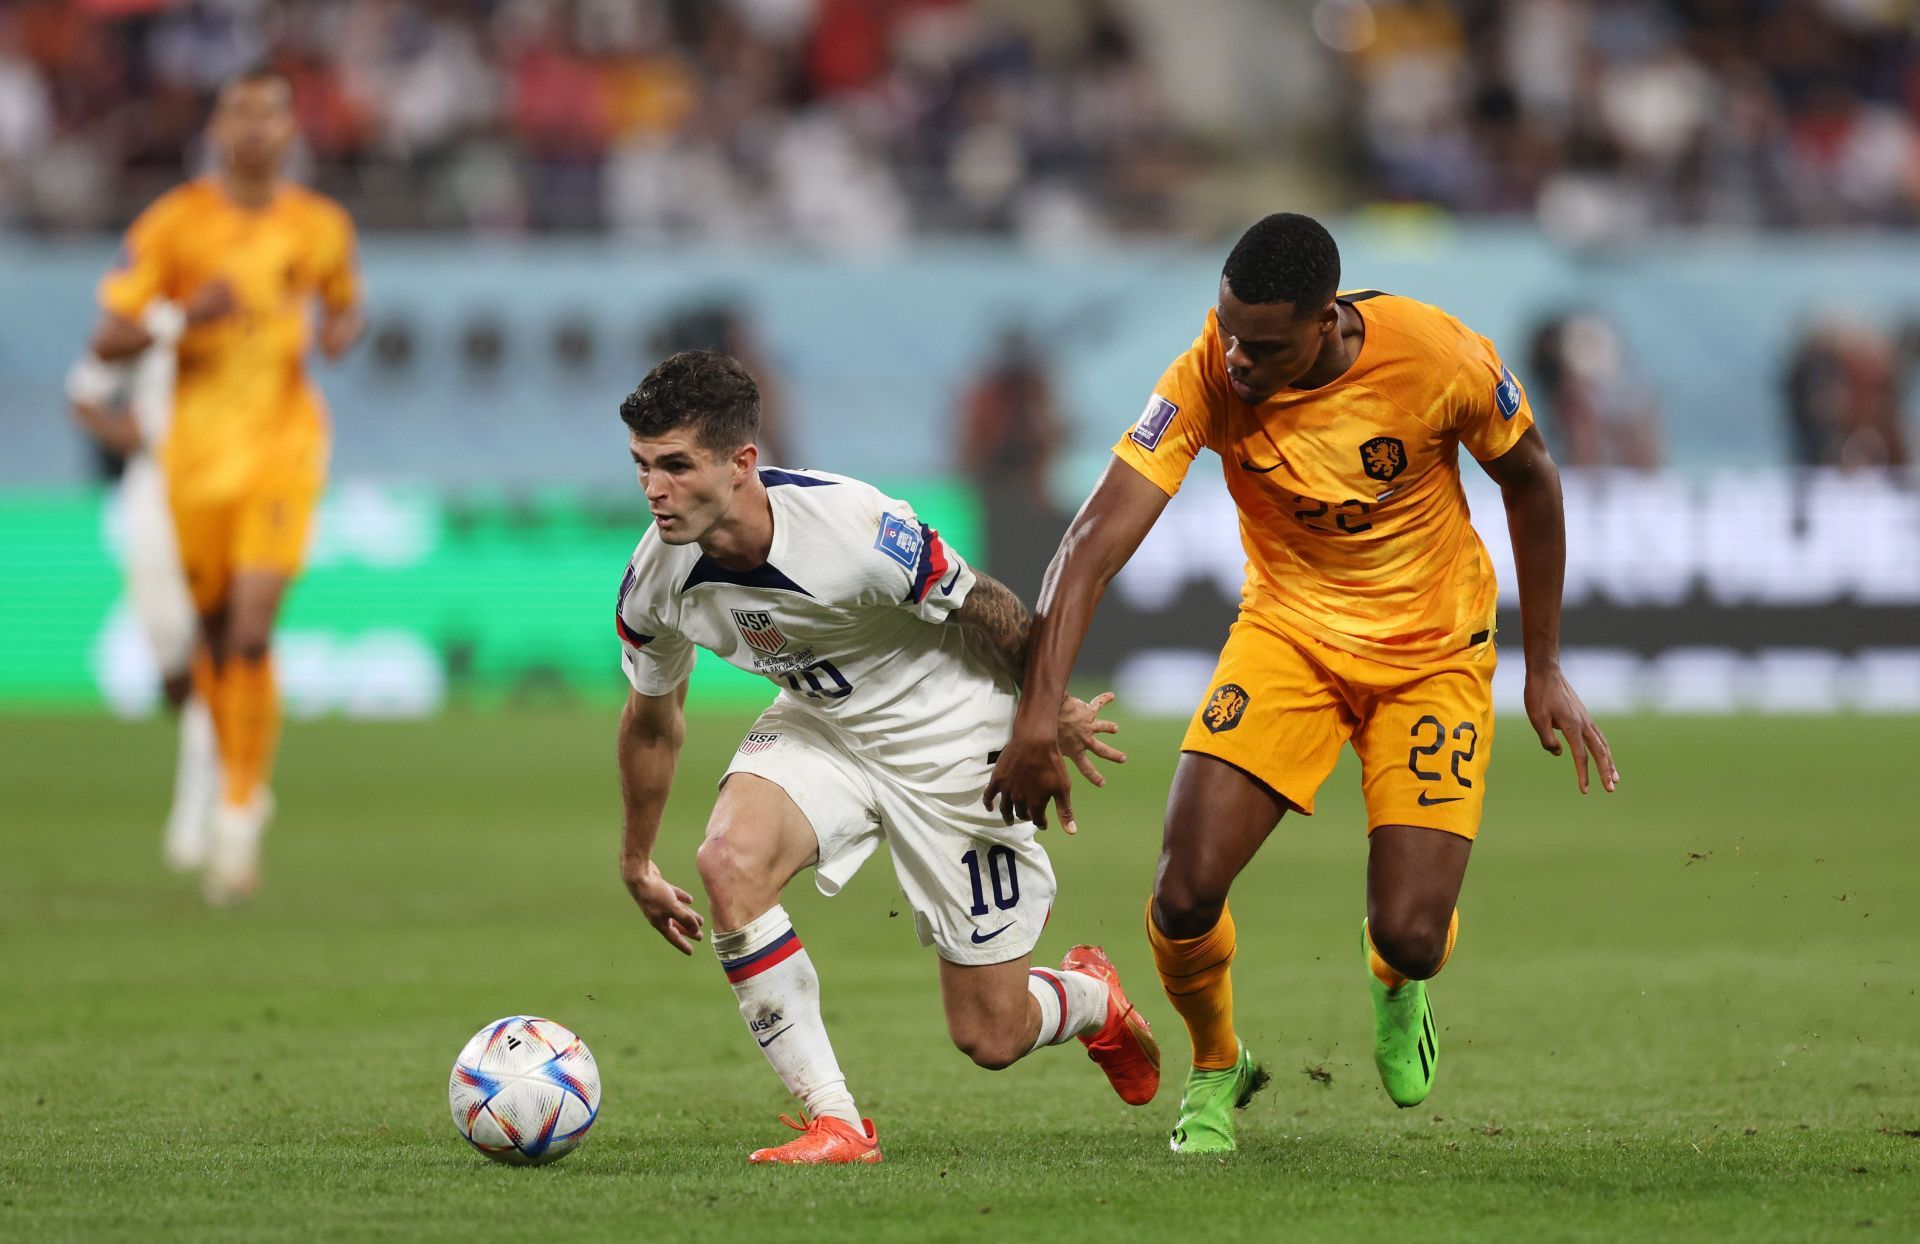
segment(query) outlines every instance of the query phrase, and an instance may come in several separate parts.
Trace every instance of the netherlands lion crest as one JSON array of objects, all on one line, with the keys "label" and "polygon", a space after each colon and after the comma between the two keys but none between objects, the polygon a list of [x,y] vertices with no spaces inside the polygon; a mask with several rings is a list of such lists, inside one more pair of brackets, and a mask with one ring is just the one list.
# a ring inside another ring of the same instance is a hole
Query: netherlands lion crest
[{"label": "netherlands lion crest", "polygon": [[1202,713],[1202,722],[1211,733],[1220,733],[1234,728],[1240,721],[1249,702],[1249,697],[1246,691],[1237,684],[1227,683],[1219,686],[1214,691]]},{"label": "netherlands lion crest", "polygon": [[1366,441],[1359,449],[1366,476],[1382,482],[1389,482],[1403,472],[1407,464],[1407,456],[1403,442],[1395,437],[1379,436]]}]

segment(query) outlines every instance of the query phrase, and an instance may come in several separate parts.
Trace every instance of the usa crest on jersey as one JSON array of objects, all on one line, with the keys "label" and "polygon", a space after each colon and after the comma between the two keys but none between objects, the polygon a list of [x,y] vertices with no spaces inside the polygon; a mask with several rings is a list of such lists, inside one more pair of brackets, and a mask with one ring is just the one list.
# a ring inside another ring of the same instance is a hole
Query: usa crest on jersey
[{"label": "usa crest on jersey", "polygon": [[771,613],[767,611],[751,611],[734,609],[731,613],[737,627],[746,643],[755,650],[768,655],[775,655],[785,647],[787,640],[774,624]]}]

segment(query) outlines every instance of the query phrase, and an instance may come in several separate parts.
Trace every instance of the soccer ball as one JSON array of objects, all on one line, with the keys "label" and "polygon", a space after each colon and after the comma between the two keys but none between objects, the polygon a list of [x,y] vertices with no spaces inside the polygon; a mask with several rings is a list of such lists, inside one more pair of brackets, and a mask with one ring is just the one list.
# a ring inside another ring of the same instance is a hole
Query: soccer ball
[{"label": "soccer ball", "polygon": [[467,1042],[454,1063],[449,1084],[451,1115],[462,1136],[479,1152],[496,1161],[517,1165],[539,1165],[559,1160],[580,1144],[596,1119],[601,1093],[600,1077],[593,1055],[576,1034],[550,1019],[512,1015],[486,1025]]}]

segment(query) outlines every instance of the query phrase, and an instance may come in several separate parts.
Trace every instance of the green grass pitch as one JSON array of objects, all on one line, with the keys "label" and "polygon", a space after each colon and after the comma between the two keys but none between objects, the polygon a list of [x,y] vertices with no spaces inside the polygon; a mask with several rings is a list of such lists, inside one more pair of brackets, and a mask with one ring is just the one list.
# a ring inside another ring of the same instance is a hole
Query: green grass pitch
[{"label": "green grass pitch", "polygon": [[[686,961],[656,939],[618,885],[610,713],[547,711],[408,724],[296,723],[285,740],[266,890],[247,911],[205,911],[191,882],[160,870],[158,826],[171,759],[171,729],[72,717],[0,720],[0,1237],[12,1240],[606,1239],[1059,1240],[1650,1239],[1910,1239],[1920,1236],[1920,823],[1912,796],[1920,723],[1910,719],[1611,722],[1626,782],[1618,796],[1577,798],[1566,762],[1547,759],[1509,716],[1463,909],[1462,944],[1435,991],[1445,1050],[1439,1087],[1422,1109],[1392,1109],[1369,1064],[1370,1013],[1357,947],[1365,850],[1352,761],[1333,778],[1316,818],[1287,820],[1236,891],[1238,1021],[1277,1081],[1243,1118],[1241,1152],[1225,1160],[1178,1161],[1165,1150],[1185,1057],[1184,1031],[1156,988],[1140,925],[1176,735],[1168,725],[1127,724],[1132,761],[1105,792],[1081,792],[1079,838],[1050,837],[1063,889],[1040,954],[1054,959],[1077,939],[1104,941],[1169,1048],[1171,1074],[1151,1107],[1123,1107],[1076,1045],[1044,1052],[1002,1074],[977,1070],[945,1040],[931,953],[918,948],[883,857],[832,902],[796,885],[788,904],[823,976],[825,1010],[854,1092],[880,1125],[888,1163],[854,1170],[750,1170],[744,1153],[783,1134],[774,1116],[789,1105],[745,1032],[709,950]],[[581,1151],[551,1169],[511,1169],[484,1162],[457,1138],[444,1103],[449,1063],[482,1022],[516,1011],[551,1015],[587,1038],[606,1077],[603,1116]],[[698,891],[692,859],[716,778],[745,721],[696,717],[661,851],[667,875]]]}]

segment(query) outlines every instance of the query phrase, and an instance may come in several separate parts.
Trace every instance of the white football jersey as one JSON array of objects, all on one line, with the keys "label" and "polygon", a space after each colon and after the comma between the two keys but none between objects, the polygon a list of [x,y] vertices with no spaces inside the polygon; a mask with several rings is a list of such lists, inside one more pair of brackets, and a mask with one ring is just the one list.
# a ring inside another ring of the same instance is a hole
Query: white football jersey
[{"label": "white football jersey", "polygon": [[905,504],[858,480],[817,471],[762,470],[775,528],[766,564],[748,571],[729,570],[703,554],[698,545],[668,546],[649,529],[631,559],[619,592],[616,620],[628,679],[642,695],[665,695],[685,680],[694,666],[696,645],[776,684],[778,697],[829,724],[847,747],[906,776],[950,769],[957,749],[979,750],[982,739],[1006,739],[1016,703],[1015,684],[981,639],[960,626],[944,625],[977,583],[969,565]]}]

